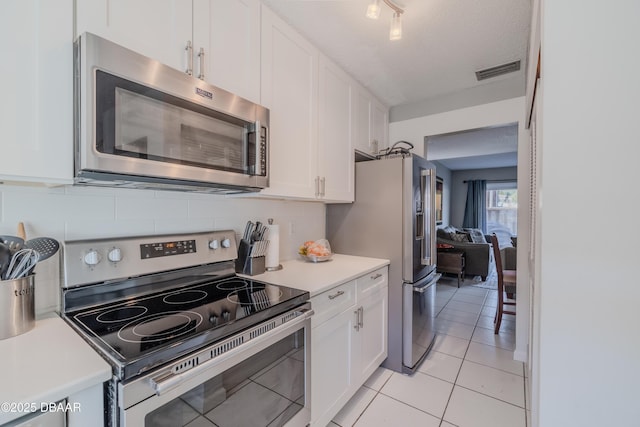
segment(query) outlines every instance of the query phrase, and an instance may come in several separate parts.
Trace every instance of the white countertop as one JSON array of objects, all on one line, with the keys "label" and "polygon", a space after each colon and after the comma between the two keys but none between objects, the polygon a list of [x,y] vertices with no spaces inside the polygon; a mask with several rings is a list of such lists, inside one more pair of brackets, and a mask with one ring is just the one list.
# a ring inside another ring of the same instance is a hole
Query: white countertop
[{"label": "white countertop", "polygon": [[[30,404],[35,403],[39,410],[41,403],[56,402],[73,394],[103,382],[111,378],[111,367],[67,324],[59,316],[54,315],[38,321],[33,329],[23,334],[0,341],[0,368],[2,372],[0,387],[0,402]],[[0,425],[27,414],[23,412],[7,412],[4,404],[0,414]]]},{"label": "white countertop", "polygon": [[330,261],[314,263],[298,259],[281,262],[283,269],[278,271],[269,272],[249,277],[259,281],[296,288],[310,292],[311,297],[337,286],[385,266],[389,264],[389,260],[338,254],[334,254]]}]

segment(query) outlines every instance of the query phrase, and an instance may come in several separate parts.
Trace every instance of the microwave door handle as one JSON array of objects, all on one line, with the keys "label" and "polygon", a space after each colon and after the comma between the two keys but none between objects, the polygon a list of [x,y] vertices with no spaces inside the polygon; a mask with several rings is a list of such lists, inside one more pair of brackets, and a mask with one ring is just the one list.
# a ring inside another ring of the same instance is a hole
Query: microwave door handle
[{"label": "microwave door handle", "polygon": [[261,153],[260,149],[261,145],[261,132],[262,132],[260,119],[254,122],[254,153],[255,157],[254,162],[254,174],[258,177],[261,173]]}]

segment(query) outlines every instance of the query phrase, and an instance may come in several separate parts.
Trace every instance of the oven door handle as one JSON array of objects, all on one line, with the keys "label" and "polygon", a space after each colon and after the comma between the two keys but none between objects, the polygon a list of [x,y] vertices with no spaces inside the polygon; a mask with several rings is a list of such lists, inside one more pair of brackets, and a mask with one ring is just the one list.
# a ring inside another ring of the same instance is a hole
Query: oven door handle
[{"label": "oven door handle", "polygon": [[177,374],[170,373],[159,377],[151,378],[148,380],[151,386],[155,391],[156,395],[160,396],[165,393],[177,387],[182,383],[200,375],[205,371],[210,368],[211,364],[217,362],[218,357],[222,357],[226,358],[231,357],[244,350],[246,344],[255,343],[269,339],[272,335],[277,334],[282,327],[292,328],[304,322],[315,313],[310,309],[304,309],[299,317],[284,324],[272,330],[261,335],[253,340],[247,342],[219,355],[215,358],[211,359],[188,370],[183,373]]}]

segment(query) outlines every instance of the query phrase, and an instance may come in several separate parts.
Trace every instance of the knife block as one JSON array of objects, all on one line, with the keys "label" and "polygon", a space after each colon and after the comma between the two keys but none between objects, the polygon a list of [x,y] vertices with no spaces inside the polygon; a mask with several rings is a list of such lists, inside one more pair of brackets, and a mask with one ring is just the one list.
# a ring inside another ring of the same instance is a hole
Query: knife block
[{"label": "knife block", "polygon": [[238,249],[238,257],[235,262],[235,271],[238,273],[244,274],[252,276],[264,273],[266,271],[265,266],[265,256],[251,257],[252,244],[243,239],[240,242]]}]

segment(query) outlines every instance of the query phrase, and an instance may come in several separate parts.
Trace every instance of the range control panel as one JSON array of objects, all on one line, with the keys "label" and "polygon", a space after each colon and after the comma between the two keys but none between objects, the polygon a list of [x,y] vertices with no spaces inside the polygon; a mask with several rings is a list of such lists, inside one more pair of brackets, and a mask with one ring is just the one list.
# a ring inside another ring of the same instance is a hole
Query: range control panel
[{"label": "range control panel", "polygon": [[67,288],[92,283],[98,283],[170,270],[237,259],[236,233],[232,230],[217,231],[179,235],[142,236],[107,239],[67,241],[62,244],[62,287]]},{"label": "range control panel", "polygon": [[180,241],[150,243],[145,243],[140,245],[140,255],[141,259],[155,258],[176,255],[187,254],[196,252],[196,240],[182,240]]}]

